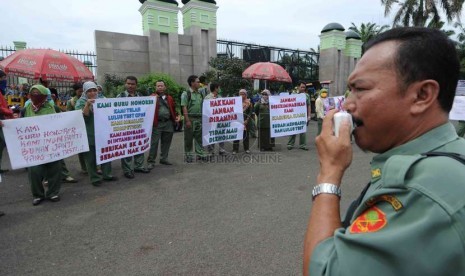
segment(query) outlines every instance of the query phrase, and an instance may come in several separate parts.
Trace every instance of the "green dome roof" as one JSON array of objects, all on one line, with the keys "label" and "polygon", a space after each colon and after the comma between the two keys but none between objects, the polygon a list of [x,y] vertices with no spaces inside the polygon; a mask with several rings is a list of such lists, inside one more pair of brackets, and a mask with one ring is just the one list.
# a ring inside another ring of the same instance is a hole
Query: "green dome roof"
[{"label": "green dome roof", "polygon": [[322,30],[321,33],[328,32],[334,30],[345,31],[345,29],[341,24],[337,23],[331,23],[327,24]]},{"label": "green dome roof", "polygon": [[349,30],[345,33],[346,35],[346,40],[349,39],[354,39],[361,40],[361,39],[360,35],[355,32],[351,30]]}]

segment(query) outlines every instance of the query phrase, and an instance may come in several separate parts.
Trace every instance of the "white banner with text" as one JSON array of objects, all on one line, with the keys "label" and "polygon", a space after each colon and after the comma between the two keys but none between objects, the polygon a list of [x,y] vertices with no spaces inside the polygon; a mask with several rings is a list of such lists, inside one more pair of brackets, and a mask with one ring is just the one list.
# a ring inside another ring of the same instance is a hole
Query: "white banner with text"
[{"label": "white banner with text", "polygon": [[154,117],[156,101],[156,97],[132,97],[104,99],[97,99],[93,105],[94,115],[95,139],[97,164],[106,163],[115,160],[143,153],[150,148],[151,135]]},{"label": "white banner with text", "polygon": [[293,94],[288,96],[275,96],[269,97],[271,134],[271,137],[279,137],[293,135],[307,132],[307,111],[306,98],[305,94]]},{"label": "white banner with text", "polygon": [[12,168],[13,169],[35,166],[63,159],[89,150],[87,135],[82,113],[80,110],[61,113],[8,120],[3,121],[3,130]]}]

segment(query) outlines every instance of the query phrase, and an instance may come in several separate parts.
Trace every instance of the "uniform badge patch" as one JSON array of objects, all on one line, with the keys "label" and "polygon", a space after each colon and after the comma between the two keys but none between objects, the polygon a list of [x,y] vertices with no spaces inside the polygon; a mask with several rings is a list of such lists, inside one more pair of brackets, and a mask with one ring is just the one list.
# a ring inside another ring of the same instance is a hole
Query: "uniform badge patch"
[{"label": "uniform badge patch", "polygon": [[386,226],[387,222],[386,216],[384,212],[383,212],[377,207],[373,206],[366,210],[359,216],[355,220],[350,227],[349,231],[354,234],[365,233],[369,233],[378,231]]},{"label": "uniform badge patch", "polygon": [[378,167],[377,169],[372,169],[371,171],[372,177],[373,179],[380,178],[381,176],[381,171]]}]

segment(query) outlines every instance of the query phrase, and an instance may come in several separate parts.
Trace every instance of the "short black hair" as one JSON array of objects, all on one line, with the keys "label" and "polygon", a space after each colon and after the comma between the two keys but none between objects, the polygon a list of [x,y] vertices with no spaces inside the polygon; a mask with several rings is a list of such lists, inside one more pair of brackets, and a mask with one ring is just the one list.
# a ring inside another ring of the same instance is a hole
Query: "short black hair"
[{"label": "short black hair", "polygon": [[156,86],[156,83],[160,82],[164,82],[163,83],[166,87],[166,84],[164,80],[159,79],[159,81],[158,79],[155,83]]},{"label": "short black hair", "polygon": [[219,88],[220,85],[217,83],[212,82],[210,85],[210,91],[212,92],[218,88]]},{"label": "short black hair", "polygon": [[80,82],[78,82],[76,83],[72,86],[72,88],[75,92],[76,91],[83,88],[83,84]]},{"label": "short black hair", "polygon": [[190,85],[194,82],[196,81],[194,80],[198,79],[198,76],[196,75],[192,75],[190,76],[189,76],[187,81],[190,88],[192,86]]},{"label": "short black hair", "polygon": [[136,82],[136,85],[138,83],[138,79],[134,76],[127,76],[125,80],[125,84],[127,80],[132,80]]},{"label": "short black hair", "polygon": [[447,112],[451,110],[459,77],[460,64],[454,42],[447,37],[442,31],[428,28],[408,27],[401,27],[392,29],[382,33],[373,39],[367,42],[364,48],[365,52],[372,47],[383,42],[392,41],[399,43],[393,62],[396,71],[399,78],[402,81],[401,86],[402,91],[414,82],[429,79],[437,81],[439,85],[440,89],[438,96],[439,103],[443,110]]}]

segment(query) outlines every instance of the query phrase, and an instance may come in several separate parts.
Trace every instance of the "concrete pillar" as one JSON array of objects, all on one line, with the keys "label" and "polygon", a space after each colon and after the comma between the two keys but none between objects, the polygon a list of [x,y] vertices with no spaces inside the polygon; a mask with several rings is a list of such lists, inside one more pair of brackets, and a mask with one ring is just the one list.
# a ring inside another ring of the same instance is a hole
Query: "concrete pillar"
[{"label": "concrete pillar", "polygon": [[151,29],[162,33],[178,33],[178,15],[179,9],[177,4],[165,2],[154,0],[146,0],[140,8],[139,11],[142,15],[143,31],[144,35],[149,36]]},{"label": "concrete pillar", "polygon": [[18,41],[13,41],[14,47],[15,45],[15,50],[21,50],[26,49],[27,42],[26,44],[26,42]]},{"label": "concrete pillar", "polygon": [[341,90],[345,81],[344,74],[344,68],[345,58],[344,51],[346,47],[346,36],[343,30],[337,29],[328,30],[321,33],[320,38],[319,80],[322,81],[330,80],[332,81],[329,87],[329,95],[332,96],[343,95],[345,90]]},{"label": "concrete pillar", "polygon": [[194,74],[200,75],[209,70],[208,63],[211,57],[216,57],[217,55],[216,47],[217,33],[217,19],[216,15],[218,7],[214,4],[210,2],[197,0],[191,0],[184,5],[181,9],[183,16],[183,22],[184,34],[192,36],[193,58],[193,64]]}]

